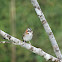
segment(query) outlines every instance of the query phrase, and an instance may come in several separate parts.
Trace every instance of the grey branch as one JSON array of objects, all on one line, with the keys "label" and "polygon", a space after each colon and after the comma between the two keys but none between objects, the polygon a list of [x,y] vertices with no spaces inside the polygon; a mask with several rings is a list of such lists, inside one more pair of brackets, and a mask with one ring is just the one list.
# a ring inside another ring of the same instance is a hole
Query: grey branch
[{"label": "grey branch", "polygon": [[13,42],[4,41],[0,41],[0,43],[11,43]]},{"label": "grey branch", "polygon": [[62,56],[59,48],[55,38],[51,29],[49,26],[49,25],[46,20],[44,15],[37,1],[38,0],[31,0],[31,2],[33,5],[37,14],[40,19],[41,23],[43,24],[44,28],[48,35],[50,40],[55,53],[58,59],[59,58],[61,61],[62,57]]},{"label": "grey branch", "polygon": [[30,44],[24,42],[8,34],[1,30],[0,31],[0,35],[4,37],[6,39],[12,41],[12,43],[16,45],[21,45],[19,46],[24,47],[29,50],[32,51],[32,52],[44,57],[47,61],[50,60],[54,61],[59,62],[59,59],[58,59],[47,53],[42,50],[43,49],[37,48],[35,47]]}]

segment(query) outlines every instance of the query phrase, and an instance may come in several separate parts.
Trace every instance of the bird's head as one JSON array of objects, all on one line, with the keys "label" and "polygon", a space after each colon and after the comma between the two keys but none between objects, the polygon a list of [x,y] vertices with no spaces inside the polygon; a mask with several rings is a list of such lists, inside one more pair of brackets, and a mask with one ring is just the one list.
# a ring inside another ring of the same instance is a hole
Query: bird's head
[{"label": "bird's head", "polygon": [[27,28],[26,31],[26,33],[30,34],[28,33],[33,33],[32,29],[31,28]]}]

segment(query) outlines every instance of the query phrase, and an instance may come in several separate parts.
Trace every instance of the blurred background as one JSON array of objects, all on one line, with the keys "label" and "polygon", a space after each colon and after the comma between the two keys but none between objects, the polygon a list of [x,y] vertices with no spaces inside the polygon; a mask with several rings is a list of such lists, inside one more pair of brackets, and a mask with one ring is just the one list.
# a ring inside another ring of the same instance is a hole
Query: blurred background
[{"label": "blurred background", "polygon": [[[34,35],[32,41],[31,39],[31,44],[36,47],[39,48],[43,49],[44,51],[56,57],[53,50],[50,42],[48,36],[45,31],[36,13],[33,6],[32,5],[30,0],[0,0],[0,29],[17,38],[21,40],[22,40],[22,36],[24,32],[26,29],[27,28],[29,27],[32,28],[33,32],[34,30]],[[58,44],[61,51],[62,53],[62,0],[58,1],[60,0],[38,0],[38,1],[43,12],[52,30],[54,34]],[[0,44],[0,62],[46,62],[44,58],[38,55],[33,53],[26,49],[21,47],[22,46],[17,46],[10,44]],[[2,39],[4,38],[0,36],[0,41],[4,41],[4,40],[9,42],[8,40]],[[47,61],[50,62],[52,61]]]}]

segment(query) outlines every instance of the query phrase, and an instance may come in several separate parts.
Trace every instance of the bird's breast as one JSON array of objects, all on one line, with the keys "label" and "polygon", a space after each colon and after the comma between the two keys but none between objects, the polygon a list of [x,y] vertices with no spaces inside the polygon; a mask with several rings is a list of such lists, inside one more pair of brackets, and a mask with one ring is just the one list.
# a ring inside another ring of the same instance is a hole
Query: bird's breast
[{"label": "bird's breast", "polygon": [[31,40],[33,35],[31,34],[33,33],[30,33],[26,35],[22,38],[26,41],[30,41]]}]

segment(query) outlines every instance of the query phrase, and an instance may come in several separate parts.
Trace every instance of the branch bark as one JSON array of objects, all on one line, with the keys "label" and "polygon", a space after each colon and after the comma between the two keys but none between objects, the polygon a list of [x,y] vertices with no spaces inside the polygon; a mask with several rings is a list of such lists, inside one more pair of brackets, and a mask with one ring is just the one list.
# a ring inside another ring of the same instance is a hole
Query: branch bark
[{"label": "branch bark", "polygon": [[29,50],[32,51],[32,52],[44,57],[47,61],[49,60],[59,62],[59,59],[58,59],[47,53],[42,50],[43,49],[37,48],[31,45],[20,40],[8,34],[1,30],[0,31],[0,35],[4,37],[6,39],[12,41],[12,43],[16,45],[21,45],[19,46],[24,47]]},{"label": "branch bark", "polygon": [[44,15],[37,1],[38,0],[31,0],[31,2],[33,5],[37,14],[40,19],[41,23],[42,23],[45,30],[48,35],[50,40],[55,53],[57,57],[57,58],[61,60],[62,58],[62,56],[59,48],[55,38],[51,29],[49,26],[49,25],[46,20]]},{"label": "branch bark", "polygon": [[11,43],[13,42],[4,41],[0,41],[0,43]]}]

